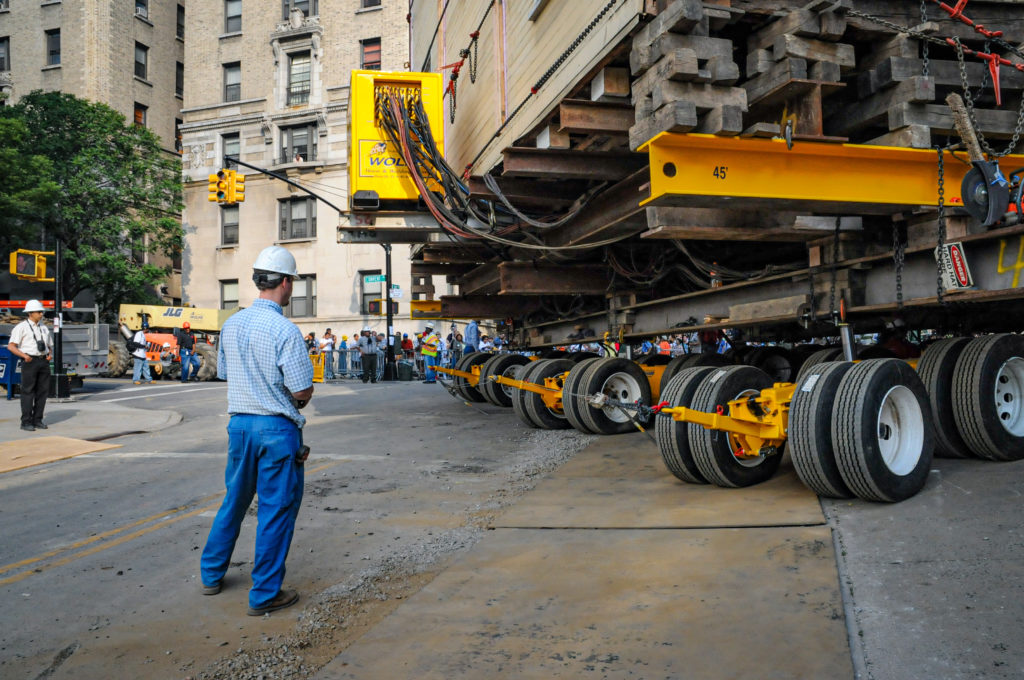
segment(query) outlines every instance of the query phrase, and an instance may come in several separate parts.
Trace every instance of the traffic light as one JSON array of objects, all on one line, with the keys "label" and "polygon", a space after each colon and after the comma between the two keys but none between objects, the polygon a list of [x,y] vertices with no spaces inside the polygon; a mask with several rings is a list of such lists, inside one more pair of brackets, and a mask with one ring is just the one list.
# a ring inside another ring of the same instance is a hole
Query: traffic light
[{"label": "traffic light", "polygon": [[236,171],[232,171],[232,193],[234,202],[239,203],[244,202],[245,198],[245,176]]},{"label": "traffic light", "polygon": [[35,251],[21,249],[10,253],[10,262],[9,269],[10,273],[20,279],[34,281],[50,281],[46,277],[46,255],[52,255],[54,252]]},{"label": "traffic light", "polygon": [[229,185],[227,171],[220,169],[217,174],[210,174],[208,177],[208,201],[222,203],[227,202]]},{"label": "traffic light", "polygon": [[[384,299],[376,299],[367,301],[367,312],[369,315],[384,316],[386,315],[386,304]],[[396,301],[392,301],[392,314],[394,315],[399,313],[399,303]]]},{"label": "traffic light", "polygon": [[235,203],[234,192],[235,170],[228,169],[224,170],[226,183],[224,203],[231,204]]}]

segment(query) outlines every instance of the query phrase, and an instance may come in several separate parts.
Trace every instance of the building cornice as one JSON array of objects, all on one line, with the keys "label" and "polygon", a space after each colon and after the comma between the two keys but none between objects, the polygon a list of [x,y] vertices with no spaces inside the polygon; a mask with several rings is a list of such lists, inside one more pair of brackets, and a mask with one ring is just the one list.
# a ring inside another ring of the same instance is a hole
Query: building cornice
[{"label": "building cornice", "polygon": [[181,110],[182,114],[198,112],[211,111],[219,109],[236,107],[247,104],[265,102],[266,97],[259,97],[250,99],[240,100],[229,102],[222,102],[215,104],[196,107],[186,108]]}]

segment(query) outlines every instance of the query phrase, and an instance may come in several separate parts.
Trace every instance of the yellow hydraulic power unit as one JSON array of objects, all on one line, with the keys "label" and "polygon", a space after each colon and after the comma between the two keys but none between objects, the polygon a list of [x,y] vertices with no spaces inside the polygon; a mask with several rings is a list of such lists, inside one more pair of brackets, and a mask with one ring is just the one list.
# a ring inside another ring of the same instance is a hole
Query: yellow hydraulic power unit
[{"label": "yellow hydraulic power unit", "polygon": [[419,193],[400,150],[393,142],[382,125],[381,116],[383,108],[391,95],[397,95],[404,104],[421,103],[434,137],[433,143],[442,155],[444,151],[443,82],[440,73],[400,72],[387,72],[368,70],[354,70],[351,77],[348,125],[349,151],[349,185],[350,209],[354,211],[367,211],[387,209],[407,209],[418,201]]}]

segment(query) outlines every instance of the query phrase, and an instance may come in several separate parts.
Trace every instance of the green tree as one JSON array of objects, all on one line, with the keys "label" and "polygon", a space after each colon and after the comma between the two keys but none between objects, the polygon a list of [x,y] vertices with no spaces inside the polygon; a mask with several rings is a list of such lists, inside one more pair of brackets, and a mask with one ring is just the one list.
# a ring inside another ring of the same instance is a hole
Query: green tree
[{"label": "green tree", "polygon": [[0,175],[0,255],[5,256],[9,252],[18,248],[34,248],[39,244],[38,225],[44,214],[51,209],[58,196],[59,188],[52,178],[52,163],[46,157],[22,151],[28,146],[29,130],[21,120],[0,118],[0,167],[3,171]]},{"label": "green tree", "polygon": [[0,108],[0,118],[19,120],[28,131],[18,150],[48,158],[59,193],[51,208],[41,213],[38,227],[50,245],[59,237],[63,245],[62,293],[69,300],[85,290],[92,291],[105,318],[112,318],[121,302],[157,302],[153,288],[170,274],[172,268],[143,262],[145,253],[159,254],[169,258],[180,252],[184,236],[179,217],[182,207],[181,159],[163,150],[157,137],[143,126],[126,124],[125,117],[104,104],[90,102],[65,93],[34,91],[13,106]]}]

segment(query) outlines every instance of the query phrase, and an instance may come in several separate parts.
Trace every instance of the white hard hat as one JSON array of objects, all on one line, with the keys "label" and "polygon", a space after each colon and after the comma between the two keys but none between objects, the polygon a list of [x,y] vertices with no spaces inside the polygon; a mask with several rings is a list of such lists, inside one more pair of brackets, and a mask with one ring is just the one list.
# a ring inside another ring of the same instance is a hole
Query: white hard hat
[{"label": "white hard hat", "polygon": [[261,251],[253,265],[253,269],[263,271],[279,273],[289,276],[298,276],[297,264],[293,255],[287,250],[280,246],[270,246]]},{"label": "white hard hat", "polygon": [[163,344],[163,348],[167,349],[171,348],[171,344],[168,342],[164,342]]},{"label": "white hard hat", "polygon": [[372,332],[372,329],[368,326],[364,326],[362,330],[362,332]]},{"label": "white hard hat", "polygon": [[428,323],[425,324],[424,328],[427,330],[432,330],[433,328],[433,324],[428,322]]},{"label": "white hard hat", "polygon": [[43,312],[44,308],[40,301],[36,299],[32,299],[27,301],[24,311],[25,313],[34,312]]}]

